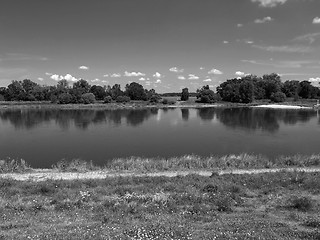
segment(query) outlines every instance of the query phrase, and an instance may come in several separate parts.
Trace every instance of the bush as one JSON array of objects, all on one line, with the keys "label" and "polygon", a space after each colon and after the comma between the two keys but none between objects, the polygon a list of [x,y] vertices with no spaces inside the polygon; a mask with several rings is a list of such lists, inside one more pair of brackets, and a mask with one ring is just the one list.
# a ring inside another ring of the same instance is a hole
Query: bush
[{"label": "bush", "polygon": [[81,97],[81,102],[85,104],[91,104],[95,102],[95,95],[92,93],[84,93],[86,94],[82,94]]},{"label": "bush", "polygon": [[308,197],[298,197],[296,196],[290,199],[289,200],[288,208],[293,208],[302,211],[307,211],[312,209],[313,205],[312,200]]},{"label": "bush", "polygon": [[164,99],[162,100],[162,104],[163,104],[167,105],[168,103],[168,99]]},{"label": "bush", "polygon": [[106,96],[104,99],[104,103],[111,103],[112,101],[112,97],[110,96]]},{"label": "bush", "polygon": [[63,93],[59,95],[58,98],[58,103],[63,104],[67,104],[71,103],[73,98],[71,94],[67,93]]},{"label": "bush", "polygon": [[172,105],[176,103],[176,101],[174,100],[163,99],[162,102],[162,104],[168,105]]},{"label": "bush", "polygon": [[130,102],[131,98],[130,100],[130,97],[126,96],[119,96],[116,98],[116,102],[123,103]]},{"label": "bush", "polygon": [[286,99],[286,95],[282,92],[275,92],[277,93],[272,93],[270,99],[274,102],[278,103],[279,102],[284,102]]},{"label": "bush", "polygon": [[150,98],[150,100],[149,98],[150,103],[158,103],[160,101],[161,97],[157,94],[153,94]]},{"label": "bush", "polygon": [[5,101],[5,99],[3,95],[1,93],[0,95],[0,101]]}]

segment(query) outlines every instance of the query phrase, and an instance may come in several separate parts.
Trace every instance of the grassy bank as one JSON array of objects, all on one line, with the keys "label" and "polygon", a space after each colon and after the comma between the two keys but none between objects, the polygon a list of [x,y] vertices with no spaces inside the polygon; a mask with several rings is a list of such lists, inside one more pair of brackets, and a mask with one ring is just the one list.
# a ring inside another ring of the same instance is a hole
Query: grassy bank
[{"label": "grassy bank", "polygon": [[[133,172],[142,173],[166,171],[195,171],[200,170],[213,171],[239,169],[250,169],[300,167],[320,167],[320,154],[307,155],[280,156],[273,159],[260,155],[253,155],[247,154],[233,155],[218,156],[202,157],[194,155],[187,155],[179,157],[163,158],[145,158],[135,157],[110,160],[105,166],[96,166],[91,162],[77,159],[70,161],[61,160],[52,166],[52,170],[63,172],[82,172],[100,170],[98,171],[119,172]],[[38,171],[35,169],[23,160],[8,159],[6,160],[0,160],[0,173],[21,172],[27,172]]]},{"label": "grassy bank", "polygon": [[7,179],[0,179],[0,239],[197,239],[299,239],[320,239],[320,191],[319,173],[310,174],[293,172],[253,175],[228,175],[209,177],[203,177],[196,175],[181,176],[172,178],[160,177],[128,177],[108,178],[101,180],[86,180],[33,182],[29,181],[24,182]]},{"label": "grassy bank", "polygon": [[[155,103],[151,103],[147,101],[133,101],[126,103],[117,103],[115,102],[106,104],[102,101],[98,101],[93,104],[55,104],[48,101],[35,101],[31,102],[15,101],[0,101],[0,109],[28,109],[32,108],[55,109],[117,109],[147,108],[152,107],[160,108],[175,107],[208,107],[212,106],[225,107],[248,107],[260,105],[271,104],[275,104],[269,100],[257,100],[251,103],[246,104],[242,103],[220,102],[213,104],[197,103],[195,97],[190,97],[188,101],[179,101],[179,97],[165,97],[162,99],[167,99],[170,104]],[[314,107],[318,100],[313,99],[302,99],[295,101],[292,99],[287,99],[287,101],[278,104],[285,105],[295,106],[310,107]]]}]

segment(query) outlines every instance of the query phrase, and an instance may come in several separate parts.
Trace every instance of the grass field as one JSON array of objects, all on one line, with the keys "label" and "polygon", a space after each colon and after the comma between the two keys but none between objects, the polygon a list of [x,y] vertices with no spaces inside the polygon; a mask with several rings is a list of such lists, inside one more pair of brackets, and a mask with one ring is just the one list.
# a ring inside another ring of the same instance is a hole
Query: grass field
[{"label": "grass field", "polygon": [[180,176],[172,178],[160,177],[124,177],[108,178],[101,180],[85,180],[32,182],[28,181],[24,182],[7,179],[0,179],[0,239],[320,239],[320,173],[302,173],[294,172],[292,173],[281,173],[250,175],[228,175],[209,177],[203,177],[196,175]]},{"label": "grass field", "polygon": [[[234,175],[230,174],[214,174],[210,177],[193,174],[173,177],[150,177],[145,176],[107,177],[103,179],[89,179],[30,181],[17,181],[9,178],[0,178],[0,239],[205,239],[320,239],[320,173],[309,173],[294,171],[271,173]],[[169,159],[145,159],[135,158],[114,160],[110,165],[103,168],[96,167],[92,163],[78,160],[70,162],[60,162],[53,166],[53,171],[68,172],[81,172],[92,171],[96,169],[114,171],[151,172],[177,170],[253,169],[262,166],[272,168],[281,166],[288,167],[298,166],[317,167],[320,162],[320,155],[283,157],[277,163],[262,157],[243,154],[238,156],[232,155],[216,158],[211,157],[206,159],[194,156],[187,156]],[[23,161],[1,161],[2,173],[35,171]]]}]

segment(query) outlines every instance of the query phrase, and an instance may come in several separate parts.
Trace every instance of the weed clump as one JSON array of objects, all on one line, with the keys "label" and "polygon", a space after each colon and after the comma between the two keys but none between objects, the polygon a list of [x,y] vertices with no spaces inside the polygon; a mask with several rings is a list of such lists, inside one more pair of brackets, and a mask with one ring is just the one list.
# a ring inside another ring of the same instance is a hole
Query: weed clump
[{"label": "weed clump", "polygon": [[312,200],[308,197],[301,197],[296,196],[289,198],[287,207],[292,209],[296,209],[300,211],[304,211],[305,212],[311,210],[313,208],[313,204]]}]

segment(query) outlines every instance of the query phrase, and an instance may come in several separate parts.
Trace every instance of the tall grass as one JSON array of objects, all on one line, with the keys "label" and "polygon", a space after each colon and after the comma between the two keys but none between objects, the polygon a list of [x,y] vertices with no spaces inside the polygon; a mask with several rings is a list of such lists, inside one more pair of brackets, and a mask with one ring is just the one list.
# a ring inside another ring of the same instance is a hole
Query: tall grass
[{"label": "tall grass", "polygon": [[[320,167],[320,154],[306,155],[281,156],[273,159],[260,155],[252,155],[244,153],[237,155],[232,154],[223,156],[215,156],[203,157],[195,155],[186,155],[178,157],[164,158],[159,157],[153,158],[131,157],[114,159],[108,162],[103,166],[97,166],[91,161],[87,161],[79,159],[75,159],[70,161],[62,160],[53,165],[52,169],[63,172],[81,172],[101,170],[102,171],[125,171],[145,173],[146,172],[169,171],[197,171],[201,170],[212,171],[242,169],[280,168],[295,167]],[[11,172],[24,172],[30,170],[32,170],[24,160],[0,160],[0,173]]]}]

